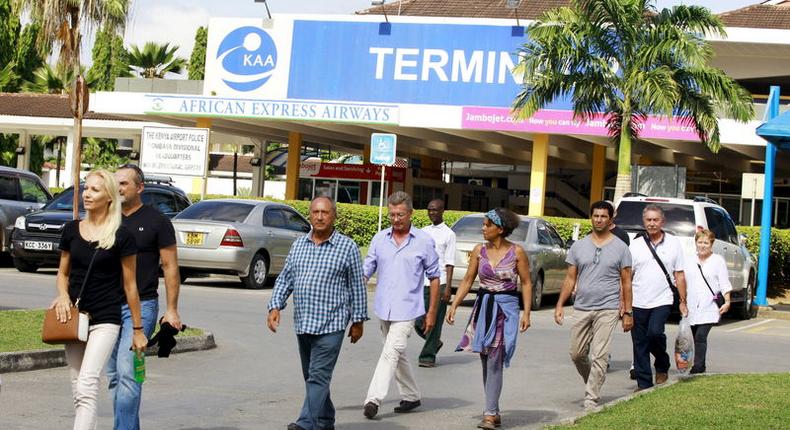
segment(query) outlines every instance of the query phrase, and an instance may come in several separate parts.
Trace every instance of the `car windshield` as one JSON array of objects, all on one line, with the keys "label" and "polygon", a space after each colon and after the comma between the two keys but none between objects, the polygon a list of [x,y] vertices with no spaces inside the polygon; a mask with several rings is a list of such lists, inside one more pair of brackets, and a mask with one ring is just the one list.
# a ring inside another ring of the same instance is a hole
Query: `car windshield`
[{"label": "car windshield", "polygon": [[244,221],[256,205],[246,203],[236,202],[201,201],[187,208],[174,218],[180,220],[204,220],[228,222],[240,223]]},{"label": "car windshield", "polygon": [[[73,207],[73,187],[65,190],[59,194],[44,207],[45,211],[46,210],[71,211]],[[84,211],[83,203],[80,197],[79,206],[79,211]]]},{"label": "car windshield", "polygon": [[[452,227],[458,241],[466,241],[483,242],[482,229],[483,217],[477,216],[467,216],[458,220]],[[521,220],[519,227],[511,233],[507,240],[521,242],[525,242],[531,220]]]},{"label": "car windshield", "polygon": [[671,234],[678,236],[693,236],[696,231],[696,225],[694,213],[692,205],[654,202],[636,201],[622,201],[617,209],[617,213],[615,220],[616,225],[628,231],[635,232],[644,231],[642,216],[643,209],[649,204],[659,206],[664,212],[666,222],[663,229]]}]

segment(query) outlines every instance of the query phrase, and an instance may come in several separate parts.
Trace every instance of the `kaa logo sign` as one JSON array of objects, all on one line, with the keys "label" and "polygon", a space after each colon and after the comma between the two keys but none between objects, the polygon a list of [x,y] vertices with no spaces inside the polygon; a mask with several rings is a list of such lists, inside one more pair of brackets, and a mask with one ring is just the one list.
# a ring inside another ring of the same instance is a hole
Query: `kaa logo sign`
[{"label": "kaa logo sign", "polygon": [[222,67],[221,78],[229,87],[237,91],[251,91],[259,88],[267,82],[273,73],[277,63],[277,52],[273,39],[262,29],[246,25],[231,32],[221,41],[217,54],[217,58]]}]

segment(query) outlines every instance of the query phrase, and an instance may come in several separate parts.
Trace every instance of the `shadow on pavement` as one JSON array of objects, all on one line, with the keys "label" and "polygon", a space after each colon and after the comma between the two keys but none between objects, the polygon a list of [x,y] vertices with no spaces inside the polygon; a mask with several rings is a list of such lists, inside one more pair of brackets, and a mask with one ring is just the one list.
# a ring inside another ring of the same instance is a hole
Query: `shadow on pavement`
[{"label": "shadow on pavement", "polygon": [[181,430],[238,430],[241,428],[237,427],[228,427],[222,426],[224,427],[194,427],[184,428]]},{"label": "shadow on pavement", "polygon": [[533,425],[539,423],[550,423],[556,421],[559,415],[554,411],[544,410],[506,410],[501,413],[502,426],[507,428],[518,425],[526,426],[527,425]]}]

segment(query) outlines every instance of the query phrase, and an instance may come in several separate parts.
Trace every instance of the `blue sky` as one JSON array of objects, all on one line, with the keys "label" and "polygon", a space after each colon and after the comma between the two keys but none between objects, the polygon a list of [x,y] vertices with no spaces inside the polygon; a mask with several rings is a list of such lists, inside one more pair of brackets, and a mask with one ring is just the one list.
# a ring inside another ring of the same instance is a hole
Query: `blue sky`
[{"label": "blue sky", "polygon": [[[207,25],[209,17],[246,17],[265,16],[265,8],[263,3],[256,3],[251,0],[133,0],[131,19],[127,27],[126,38],[127,44],[143,45],[146,41],[169,42],[181,46],[179,54],[187,58],[191,52],[197,27]],[[370,0],[269,0],[268,4],[272,13],[348,14],[353,14],[354,11],[370,7]],[[761,0],[707,0],[699,1],[677,0],[658,0],[658,7],[668,7],[678,4],[696,4],[705,6],[718,13],[757,3]]]}]

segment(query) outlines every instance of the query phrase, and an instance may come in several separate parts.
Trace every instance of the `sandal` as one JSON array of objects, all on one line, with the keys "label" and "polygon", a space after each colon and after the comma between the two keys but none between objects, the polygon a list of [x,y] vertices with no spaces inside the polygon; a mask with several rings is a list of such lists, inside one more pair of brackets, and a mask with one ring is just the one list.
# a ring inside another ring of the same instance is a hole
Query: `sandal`
[{"label": "sandal", "polygon": [[488,430],[495,430],[497,426],[496,423],[496,418],[493,416],[488,416],[488,415],[483,418],[477,426],[477,428]]}]

